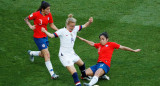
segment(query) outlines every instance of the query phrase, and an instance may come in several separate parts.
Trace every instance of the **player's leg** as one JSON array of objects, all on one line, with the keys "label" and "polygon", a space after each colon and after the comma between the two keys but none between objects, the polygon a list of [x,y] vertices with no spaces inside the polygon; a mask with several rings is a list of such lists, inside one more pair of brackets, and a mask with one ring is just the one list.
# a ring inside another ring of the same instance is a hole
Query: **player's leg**
[{"label": "player's leg", "polygon": [[[95,73],[94,74],[93,78],[92,79],[89,83],[84,83],[84,85],[89,86],[91,86],[97,83],[100,76],[104,75],[104,74],[108,73],[109,69],[109,68],[106,64],[102,63],[97,63],[96,65],[97,69]],[[93,67],[90,68],[93,69]]]},{"label": "player's leg", "polygon": [[86,77],[85,68],[85,63],[80,59],[74,64],[77,64],[78,65],[82,75],[82,77]]},{"label": "player's leg", "polygon": [[39,50],[40,51],[34,51],[28,50],[28,54],[30,55],[30,61],[33,62],[34,60],[34,56],[41,56],[42,57],[43,56],[41,52],[41,51],[43,48],[42,43],[44,42],[43,39],[44,38],[34,38],[34,40]]},{"label": "player's leg", "polygon": [[38,56],[42,55],[41,54],[41,51],[34,51],[28,50],[29,55]]},{"label": "player's leg", "polygon": [[66,66],[66,67],[72,76],[74,80],[75,85],[77,86],[81,86],[80,80],[79,80],[77,72],[74,66],[75,65],[70,65],[72,66]]},{"label": "player's leg", "polygon": [[94,74],[92,70],[90,69],[92,68],[88,68],[87,70],[86,68],[86,75],[89,76],[93,76]]},{"label": "player's leg", "polygon": [[84,83],[84,86],[91,86],[97,83],[100,76],[101,76],[105,73],[103,69],[101,68],[99,68],[95,73],[93,77],[89,83]]},{"label": "player's leg", "polygon": [[41,50],[41,51],[43,55],[45,60],[45,64],[50,74],[52,79],[58,78],[59,76],[55,74],[53,69],[52,64],[50,60],[50,54],[48,50],[48,48],[44,49]]},{"label": "player's leg", "polygon": [[78,59],[79,60],[74,63],[78,65],[82,75],[81,74],[81,79],[88,80],[90,81],[92,79],[86,75],[85,68],[85,63],[77,56],[74,57]]}]

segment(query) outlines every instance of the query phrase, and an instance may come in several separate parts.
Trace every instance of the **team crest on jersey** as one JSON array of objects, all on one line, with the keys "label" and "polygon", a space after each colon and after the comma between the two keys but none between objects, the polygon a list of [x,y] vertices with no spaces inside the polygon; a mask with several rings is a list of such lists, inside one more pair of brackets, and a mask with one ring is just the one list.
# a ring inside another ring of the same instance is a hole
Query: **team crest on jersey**
[{"label": "team crest on jersey", "polygon": [[103,67],[104,64],[101,64],[100,67]]},{"label": "team crest on jersey", "polygon": [[45,47],[45,44],[42,44],[42,47]]},{"label": "team crest on jersey", "polygon": [[48,21],[50,19],[48,16]]},{"label": "team crest on jersey", "polygon": [[33,16],[33,12],[30,16],[31,18]]},{"label": "team crest on jersey", "polygon": [[108,45],[104,45],[107,47],[108,47]]}]

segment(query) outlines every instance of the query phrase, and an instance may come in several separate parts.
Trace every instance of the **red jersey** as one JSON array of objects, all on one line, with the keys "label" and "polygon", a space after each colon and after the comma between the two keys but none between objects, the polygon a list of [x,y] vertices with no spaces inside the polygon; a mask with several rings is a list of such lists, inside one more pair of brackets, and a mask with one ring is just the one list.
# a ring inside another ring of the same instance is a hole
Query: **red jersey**
[{"label": "red jersey", "polygon": [[52,14],[50,13],[47,15],[43,16],[41,13],[41,11],[36,11],[38,12],[35,12],[28,16],[29,20],[34,20],[34,24],[36,28],[35,30],[34,28],[34,33],[33,37],[38,38],[42,38],[48,36],[43,32],[41,30],[42,26],[43,27],[47,30],[47,24],[49,23],[53,23],[53,21]]},{"label": "red jersey", "polygon": [[118,49],[120,46],[120,45],[114,42],[107,42],[104,46],[99,43],[95,43],[94,46],[94,47],[98,49],[98,53],[99,55],[97,63],[98,62],[102,62],[109,66],[110,67],[111,60],[114,49]]}]

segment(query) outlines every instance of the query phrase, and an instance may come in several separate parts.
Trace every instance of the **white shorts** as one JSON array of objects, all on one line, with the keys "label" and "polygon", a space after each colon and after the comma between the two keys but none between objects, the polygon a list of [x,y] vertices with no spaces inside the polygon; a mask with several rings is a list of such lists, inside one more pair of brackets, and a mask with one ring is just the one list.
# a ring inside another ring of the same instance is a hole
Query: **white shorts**
[{"label": "white shorts", "polygon": [[79,59],[80,61],[80,57],[75,53],[63,53],[59,52],[59,58],[61,62],[64,67],[74,65],[74,63],[76,63]]}]

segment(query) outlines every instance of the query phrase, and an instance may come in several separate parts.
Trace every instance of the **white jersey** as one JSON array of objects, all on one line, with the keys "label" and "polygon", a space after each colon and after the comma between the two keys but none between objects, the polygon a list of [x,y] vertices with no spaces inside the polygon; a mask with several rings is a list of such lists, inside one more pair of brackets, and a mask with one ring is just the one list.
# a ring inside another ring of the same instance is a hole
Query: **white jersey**
[{"label": "white jersey", "polygon": [[65,28],[63,28],[59,30],[54,33],[55,37],[59,37],[60,39],[60,44],[59,57],[61,62],[65,67],[68,66],[74,65],[74,63],[78,61],[80,58],[75,52],[74,49],[73,49],[77,34],[77,32],[81,30],[82,28],[82,27],[80,24],[79,26],[75,26],[75,27],[72,32],[69,31]]},{"label": "white jersey", "polygon": [[59,37],[60,39],[60,48],[59,52],[68,53],[69,53],[73,52],[74,54],[74,50],[73,49],[77,34],[77,32],[81,30],[82,28],[82,26],[80,25],[77,26],[76,25],[72,32],[68,31],[65,27],[59,30],[54,33],[55,37]]}]

